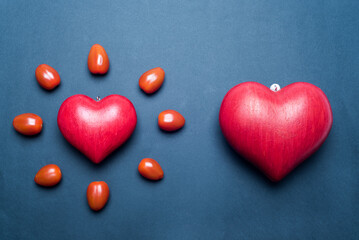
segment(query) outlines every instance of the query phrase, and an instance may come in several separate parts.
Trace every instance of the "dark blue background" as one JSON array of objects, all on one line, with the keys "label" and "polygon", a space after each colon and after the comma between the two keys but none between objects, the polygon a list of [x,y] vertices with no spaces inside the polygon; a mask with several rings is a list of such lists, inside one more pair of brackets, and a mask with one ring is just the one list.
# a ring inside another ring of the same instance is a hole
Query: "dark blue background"
[{"label": "dark blue background", "polygon": [[[0,100],[1,104],[0,217],[0,239],[277,239],[359,239],[359,233],[358,106],[359,72],[359,4],[357,0],[259,1],[250,0],[210,1],[179,0],[175,1],[150,0],[132,1],[58,1],[0,0]],[[334,118],[333,128],[327,140],[320,150],[280,183],[274,184],[241,158],[228,146],[219,129],[218,118],[219,107],[226,92],[235,85],[245,81],[256,81],[269,86],[274,82],[284,86],[297,81],[306,81],[318,86],[327,94],[332,106]],[[132,101],[138,113],[138,125],[132,138],[100,165],[94,165],[66,142],[59,131],[56,123],[57,113],[62,101],[74,94],[85,94],[93,98],[116,94],[124,95]],[[85,194],[88,183],[96,180],[104,180],[110,185],[111,197],[103,212],[95,213],[88,208]],[[23,112],[34,112],[44,119],[44,130],[39,136],[31,138],[20,135],[12,127],[12,119]],[[103,45],[108,53],[111,65],[109,73],[103,77],[92,76],[87,69],[87,56],[91,46],[96,43]],[[165,82],[160,91],[148,97],[138,88],[138,79],[143,72],[160,65],[166,72]],[[59,164],[63,172],[63,182],[53,189],[45,189],[37,186],[32,179],[41,166],[51,163]],[[176,109],[186,117],[186,126],[177,133],[167,134],[159,130],[156,122],[158,113],[166,109]],[[55,91],[48,92],[39,87],[34,76],[36,67],[43,63],[51,65],[60,73],[62,83]],[[165,172],[165,178],[159,182],[149,182],[140,177],[137,171],[138,162],[145,157],[151,157],[159,161]]]}]

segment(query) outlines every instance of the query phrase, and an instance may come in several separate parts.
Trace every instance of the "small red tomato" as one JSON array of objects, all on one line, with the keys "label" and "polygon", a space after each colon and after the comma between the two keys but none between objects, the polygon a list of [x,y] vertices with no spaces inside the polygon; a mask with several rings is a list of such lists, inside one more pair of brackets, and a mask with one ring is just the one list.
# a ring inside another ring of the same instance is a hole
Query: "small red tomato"
[{"label": "small red tomato", "polygon": [[165,131],[175,131],[183,127],[185,123],[185,118],[178,112],[174,110],[166,110],[162,112],[161,112],[158,117],[158,124],[161,129]]},{"label": "small red tomato", "polygon": [[108,200],[109,196],[109,188],[105,181],[96,181],[91,183],[90,183],[87,189],[87,197],[88,203],[91,209],[95,211],[98,211],[102,209],[106,204]]},{"label": "small red tomato", "polygon": [[45,64],[41,64],[36,68],[35,75],[37,80],[41,87],[42,87],[48,90],[51,90],[58,86],[60,83],[60,77],[58,73],[55,69],[50,66]]},{"label": "small red tomato", "polygon": [[152,180],[159,180],[163,178],[164,174],[164,173],[159,163],[153,159],[149,158],[146,158],[142,159],[138,167],[138,170],[141,175],[146,178]]},{"label": "small red tomato", "polygon": [[35,176],[34,181],[39,185],[49,187],[53,186],[59,183],[62,177],[62,174],[60,169],[57,165],[53,164],[50,164],[43,167],[39,170]]},{"label": "small red tomato", "polygon": [[92,74],[106,74],[109,68],[109,59],[107,54],[105,50],[101,45],[97,44],[96,44],[91,47],[88,57],[88,67],[89,69]]},{"label": "small red tomato", "polygon": [[38,115],[31,113],[25,113],[15,117],[13,121],[13,126],[15,130],[24,135],[35,135],[41,132],[43,123],[42,119]]},{"label": "small red tomato", "polygon": [[152,69],[142,74],[142,75],[139,80],[139,85],[142,90],[148,94],[151,94],[155,92],[160,88],[163,83],[165,75],[165,73],[163,69],[159,67]]}]

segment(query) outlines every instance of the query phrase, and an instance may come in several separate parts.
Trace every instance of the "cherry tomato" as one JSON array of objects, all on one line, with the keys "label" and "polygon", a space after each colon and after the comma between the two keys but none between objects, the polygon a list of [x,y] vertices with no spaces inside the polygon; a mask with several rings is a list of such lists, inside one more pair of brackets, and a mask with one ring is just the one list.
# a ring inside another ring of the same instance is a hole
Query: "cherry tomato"
[{"label": "cherry tomato", "polygon": [[105,181],[96,181],[91,183],[90,183],[87,189],[87,197],[88,203],[91,209],[95,211],[98,211],[102,209],[106,204],[108,200],[109,196],[109,188]]},{"label": "cherry tomato", "polygon": [[185,123],[185,118],[178,112],[174,110],[166,110],[162,112],[161,112],[158,117],[158,124],[161,129],[167,131],[175,131],[183,127]]},{"label": "cherry tomato", "polygon": [[165,73],[163,69],[159,67],[152,69],[142,74],[142,75],[139,80],[139,85],[142,90],[148,94],[151,94],[155,92],[160,88],[163,83],[165,75]]},{"label": "cherry tomato", "polygon": [[62,177],[62,174],[60,169],[57,165],[53,164],[50,164],[43,167],[39,170],[35,176],[34,181],[39,185],[49,187],[53,186],[59,183]]},{"label": "cherry tomato", "polygon": [[25,113],[15,117],[13,121],[13,126],[15,130],[24,135],[35,135],[41,132],[43,123],[42,119],[38,115],[31,113]]},{"label": "cherry tomato", "polygon": [[142,159],[138,167],[138,170],[141,175],[146,178],[152,180],[159,180],[163,178],[164,174],[164,173],[159,163],[153,159],[151,158],[146,158]]},{"label": "cherry tomato", "polygon": [[50,66],[45,64],[41,64],[36,68],[35,75],[37,80],[41,87],[42,87],[48,90],[51,90],[58,86],[60,83],[60,77],[58,73],[55,69]]},{"label": "cherry tomato", "polygon": [[106,74],[109,68],[109,59],[107,54],[105,50],[101,45],[97,44],[96,44],[91,47],[88,58],[88,67],[91,73],[96,74]]}]

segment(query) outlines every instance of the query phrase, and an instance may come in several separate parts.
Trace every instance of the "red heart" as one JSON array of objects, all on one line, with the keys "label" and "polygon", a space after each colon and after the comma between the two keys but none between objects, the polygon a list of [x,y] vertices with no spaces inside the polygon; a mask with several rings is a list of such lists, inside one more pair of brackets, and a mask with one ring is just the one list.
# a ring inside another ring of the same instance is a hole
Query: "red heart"
[{"label": "red heart", "polygon": [[132,103],[125,97],[118,95],[111,95],[101,100],[96,101],[84,95],[74,95],[65,100],[60,107],[57,120],[59,128],[66,140],[90,159],[93,163],[99,163],[107,156],[126,141],[130,137],[136,126],[137,120],[136,112]]},{"label": "red heart", "polygon": [[271,90],[264,85],[254,82],[246,82],[237,85],[228,92],[224,98],[220,109],[219,118],[220,126],[225,137],[231,146],[246,159],[257,167],[273,181],[278,181],[283,178],[318,149],[326,139],[331,129],[333,118],[330,104],[325,94],[317,87],[309,83],[299,82],[291,84],[276,92]]}]

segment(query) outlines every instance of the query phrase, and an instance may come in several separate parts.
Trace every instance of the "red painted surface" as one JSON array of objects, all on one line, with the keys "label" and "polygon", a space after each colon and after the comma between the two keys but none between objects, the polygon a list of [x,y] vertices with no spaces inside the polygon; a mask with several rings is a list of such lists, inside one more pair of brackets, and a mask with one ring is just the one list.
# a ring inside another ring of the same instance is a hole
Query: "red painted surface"
[{"label": "red painted surface", "polygon": [[61,132],[67,141],[84,154],[95,163],[99,163],[107,156],[126,141],[130,137],[136,126],[137,120],[136,112],[132,103],[125,97],[118,95],[111,95],[99,101],[96,101],[84,95],[74,95],[65,100],[61,106],[58,113],[58,125]]},{"label": "red painted surface", "polygon": [[325,94],[317,87],[309,83],[299,82],[288,85],[277,92],[272,91],[267,87],[261,84],[253,82],[245,82],[234,87],[228,92],[224,98],[220,109],[219,118],[220,126],[225,137],[229,143],[236,151],[250,162],[256,166],[273,181],[279,181],[289,173],[298,165],[306,159],[320,147],[327,137],[331,129],[333,120],[331,106]]}]

